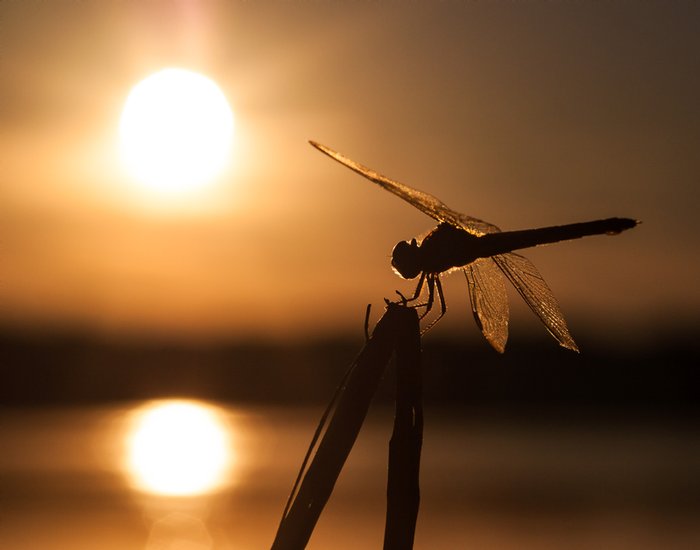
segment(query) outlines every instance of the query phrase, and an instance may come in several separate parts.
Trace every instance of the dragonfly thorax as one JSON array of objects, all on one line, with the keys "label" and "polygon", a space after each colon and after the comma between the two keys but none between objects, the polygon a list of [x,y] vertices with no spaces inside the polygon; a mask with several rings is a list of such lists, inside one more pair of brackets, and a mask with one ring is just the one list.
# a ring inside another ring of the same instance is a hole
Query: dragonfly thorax
[{"label": "dragonfly thorax", "polygon": [[415,278],[422,273],[431,274],[438,274],[448,271],[453,268],[466,265],[481,257],[486,257],[501,252],[489,246],[490,240],[475,236],[464,230],[453,226],[448,223],[442,222],[425,237],[419,245],[415,238],[409,242],[399,242],[395,247],[392,254],[392,266],[397,273],[404,278],[409,279]]},{"label": "dragonfly thorax", "polygon": [[392,252],[392,259],[391,264],[397,274],[406,279],[412,279],[418,276],[422,271],[421,267],[422,263],[420,248],[415,238],[410,241],[402,241],[396,244]]}]

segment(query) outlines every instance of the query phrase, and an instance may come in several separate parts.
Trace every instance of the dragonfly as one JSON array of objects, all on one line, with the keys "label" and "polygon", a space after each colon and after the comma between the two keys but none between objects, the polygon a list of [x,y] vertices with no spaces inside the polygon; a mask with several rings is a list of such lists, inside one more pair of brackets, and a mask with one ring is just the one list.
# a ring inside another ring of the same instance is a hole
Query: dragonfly
[{"label": "dragonfly", "polygon": [[505,279],[509,280],[530,308],[562,347],[577,352],[578,348],[570,332],[556,299],[544,279],[531,261],[512,251],[599,234],[615,235],[637,226],[639,220],[616,217],[549,227],[504,232],[496,225],[455,211],[434,196],[389,178],[315,141],[309,141],[311,145],[338,162],[402,199],[437,221],[438,225],[419,242],[416,238],[398,243],[393,249],[391,264],[396,273],[405,279],[419,279],[412,298],[405,298],[399,293],[404,302],[414,302],[419,299],[425,285],[429,291],[422,318],[432,309],[436,294],[440,305],[440,314],[426,329],[432,327],[446,312],[447,307],[440,279],[440,275],[462,268],[467,281],[472,312],[478,327],[489,344],[499,353],[503,353],[508,338],[509,308]]}]

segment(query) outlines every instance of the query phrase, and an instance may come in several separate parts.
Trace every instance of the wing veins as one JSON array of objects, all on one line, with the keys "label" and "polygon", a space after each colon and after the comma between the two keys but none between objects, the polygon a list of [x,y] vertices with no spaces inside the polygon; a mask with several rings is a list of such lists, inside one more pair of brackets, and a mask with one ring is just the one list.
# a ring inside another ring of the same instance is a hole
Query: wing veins
[{"label": "wing veins", "polygon": [[504,352],[508,336],[509,310],[508,300],[503,275],[491,258],[481,258],[467,265],[463,269],[468,285],[470,302],[475,320],[484,337],[494,349],[500,353]]},{"label": "wing veins", "polygon": [[574,351],[578,351],[578,347],[570,333],[556,299],[536,267],[525,257],[511,252],[504,254],[493,256],[493,260],[510,281],[530,308],[540,319],[548,330],[561,346]]},{"label": "wing veins", "polygon": [[315,141],[309,141],[311,145],[338,162],[407,202],[434,219],[440,222],[445,222],[477,236],[500,231],[498,227],[485,221],[462,214],[450,208],[439,199],[431,194],[415,189],[407,185],[387,177],[366,166],[354,161],[335,151]]}]

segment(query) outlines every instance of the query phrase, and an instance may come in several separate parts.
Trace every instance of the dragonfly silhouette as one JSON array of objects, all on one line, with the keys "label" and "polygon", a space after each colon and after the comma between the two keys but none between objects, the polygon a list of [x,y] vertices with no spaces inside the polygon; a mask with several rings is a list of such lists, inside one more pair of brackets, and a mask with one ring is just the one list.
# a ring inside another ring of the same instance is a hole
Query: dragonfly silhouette
[{"label": "dragonfly silhouette", "polygon": [[311,145],[342,164],[411,204],[440,223],[419,244],[415,238],[408,242],[399,242],[393,249],[391,262],[394,269],[402,278],[411,279],[420,276],[414,295],[408,301],[418,300],[425,283],[428,289],[428,296],[423,317],[432,309],[436,292],[442,309],[440,315],[427,327],[429,328],[446,313],[446,305],[440,279],[441,274],[456,268],[463,268],[468,284],[470,301],[475,320],[484,336],[494,349],[503,353],[508,336],[509,308],[503,274],[507,278],[561,346],[574,351],[578,350],[554,296],[535,266],[526,258],[511,251],[592,235],[605,234],[612,235],[637,226],[638,220],[626,218],[610,218],[586,222],[517,231],[502,232],[497,226],[452,210],[436,197],[386,177],[317,142],[310,141]]}]

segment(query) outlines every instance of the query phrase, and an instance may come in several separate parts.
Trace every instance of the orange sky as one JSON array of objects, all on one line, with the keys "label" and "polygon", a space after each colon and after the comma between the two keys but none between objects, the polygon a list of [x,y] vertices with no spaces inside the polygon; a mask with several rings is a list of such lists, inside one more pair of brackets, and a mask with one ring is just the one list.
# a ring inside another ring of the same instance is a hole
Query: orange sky
[{"label": "orange sky", "polygon": [[[694,2],[597,3],[261,2],[182,2],[147,3],[0,2],[0,313],[0,325],[78,326],[97,331],[186,336],[310,336],[349,329],[360,334],[365,304],[381,308],[382,298],[412,287],[391,273],[388,259],[395,242],[429,231],[433,221],[319,154],[306,143],[312,138],[384,173],[439,197],[453,208],[511,229],[571,222],[617,215],[643,219],[643,226],[615,238],[596,238],[528,251],[558,297],[574,334],[594,321],[600,332],[637,336],[672,327],[678,319],[698,318],[698,207],[700,124],[700,7]],[[218,82],[231,103],[237,123],[233,164],[210,193],[177,207],[145,197],[124,174],[116,159],[118,116],[130,87],[152,72],[171,65],[203,72]],[[465,280],[456,274],[445,285],[451,312],[438,331],[453,328],[477,335],[468,311]],[[538,329],[536,320],[517,304],[513,331]]]}]

